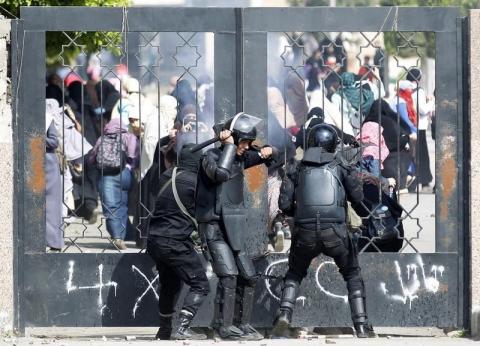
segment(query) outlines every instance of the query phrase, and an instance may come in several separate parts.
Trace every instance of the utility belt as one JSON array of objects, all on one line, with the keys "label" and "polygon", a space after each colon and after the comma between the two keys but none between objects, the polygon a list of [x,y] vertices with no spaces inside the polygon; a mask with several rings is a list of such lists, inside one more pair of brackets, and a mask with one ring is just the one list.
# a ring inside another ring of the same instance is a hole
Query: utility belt
[{"label": "utility belt", "polygon": [[316,220],[313,222],[305,222],[301,223],[297,221],[295,223],[295,233],[306,232],[316,232],[324,230],[333,229],[338,236],[343,237],[343,228],[348,229],[345,221],[340,222],[336,221],[329,221],[326,219],[321,219]]},{"label": "utility belt", "polygon": [[310,218],[306,218],[296,219],[295,222],[297,224],[301,227],[306,224],[312,224],[317,226],[317,227],[323,224],[341,224],[347,222],[345,221],[347,220],[336,217],[331,218],[325,217],[321,217],[320,215],[316,215],[315,217]]}]

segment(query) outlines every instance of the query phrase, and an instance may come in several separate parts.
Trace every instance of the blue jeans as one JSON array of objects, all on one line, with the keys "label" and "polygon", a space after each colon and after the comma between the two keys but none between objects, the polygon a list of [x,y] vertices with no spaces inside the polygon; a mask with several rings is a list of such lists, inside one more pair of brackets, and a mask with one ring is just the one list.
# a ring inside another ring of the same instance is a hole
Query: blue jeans
[{"label": "blue jeans", "polygon": [[129,169],[125,168],[119,175],[109,175],[101,176],[99,180],[99,188],[102,205],[103,213],[106,218],[106,227],[112,238],[124,240],[126,235],[126,229],[128,222],[128,196],[132,183],[132,174]]}]

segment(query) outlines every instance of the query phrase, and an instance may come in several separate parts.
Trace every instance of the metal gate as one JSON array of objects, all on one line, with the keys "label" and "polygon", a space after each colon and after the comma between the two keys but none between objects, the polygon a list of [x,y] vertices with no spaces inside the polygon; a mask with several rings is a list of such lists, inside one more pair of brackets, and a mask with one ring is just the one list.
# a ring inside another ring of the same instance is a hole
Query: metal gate
[{"label": "metal gate", "polygon": [[[413,32],[429,32],[435,35],[436,154],[433,240],[422,254],[418,244],[424,223],[415,213],[423,197],[417,192],[411,208],[404,210],[403,220],[413,220],[416,236],[403,237],[401,253],[364,252],[359,256],[368,294],[368,310],[372,324],[380,326],[422,326],[461,327],[467,325],[468,299],[468,278],[466,269],[468,242],[468,157],[467,118],[464,106],[464,89],[466,78],[464,21],[455,8],[141,8],[23,7],[20,20],[13,23],[12,60],[14,76],[16,155],[16,324],[20,331],[33,326],[155,326],[157,322],[157,279],[153,263],[143,250],[131,253],[89,250],[84,240],[88,224],[83,219],[80,228],[69,235],[64,231],[68,251],[61,253],[45,253],[45,176],[44,172],[45,124],[42,115],[45,108],[46,33],[62,31],[69,41],[58,50],[74,46],[82,51],[84,44],[77,41],[80,32],[115,32],[119,34],[121,56],[137,78],[152,78],[160,90],[162,84],[154,69],[158,62],[147,64],[138,59],[145,47],[154,51],[153,57],[162,56],[160,45],[154,40],[157,34],[170,33],[178,39],[173,57],[182,74],[197,83],[199,76],[192,71],[205,56],[194,39],[196,33],[211,33],[213,45],[210,50],[214,57],[202,65],[213,72],[213,121],[223,120],[241,110],[258,115],[269,122],[269,87],[273,78],[269,71],[272,56],[290,74],[296,75],[305,66],[303,33],[315,33],[331,40],[320,49],[342,48],[331,39],[330,32],[357,33],[363,39],[357,59],[363,49],[378,48],[369,33],[392,32],[403,41],[397,46],[416,50]],[[247,171],[248,202],[251,210],[247,227],[249,248],[259,271],[265,274],[257,286],[254,322],[256,326],[269,328],[278,307],[280,280],[274,277],[286,271],[287,253],[265,254],[267,234],[267,169],[258,168]],[[302,326],[350,326],[350,315],[343,281],[328,258],[320,257],[312,263],[295,310],[294,324]],[[198,326],[209,326],[212,319],[213,293],[195,321]],[[277,54],[269,47],[270,37],[283,36],[283,50]],[[100,66],[109,73],[117,73],[100,56]],[[97,238],[112,246],[99,225]],[[103,43],[105,47],[116,42],[106,34]],[[215,275],[209,275],[213,292],[216,284]],[[265,125],[261,138],[267,142],[268,130]],[[86,61],[69,66],[72,73]],[[199,104],[198,91],[194,89],[195,105]],[[285,82],[277,88],[284,92]],[[195,56],[191,62],[185,57]],[[337,67],[344,68],[343,61]]]}]

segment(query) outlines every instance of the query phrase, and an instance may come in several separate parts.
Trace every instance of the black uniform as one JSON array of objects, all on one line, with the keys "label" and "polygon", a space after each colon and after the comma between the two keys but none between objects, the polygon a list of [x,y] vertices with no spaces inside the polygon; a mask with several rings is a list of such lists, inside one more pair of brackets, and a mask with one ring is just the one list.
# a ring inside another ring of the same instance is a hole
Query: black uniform
[{"label": "black uniform", "polygon": [[260,158],[258,151],[248,150],[240,157],[236,155],[236,144],[225,144],[220,148],[208,150],[202,161],[199,174],[196,216],[199,226],[199,231],[207,245],[212,262],[213,270],[219,279],[215,303],[215,326],[223,338],[246,338],[250,335],[252,339],[262,337],[249,325],[254,296],[254,290],[258,277],[252,261],[247,255],[244,240],[244,229],[247,218],[247,210],[244,204],[243,188],[244,180],[244,169],[270,161]]},{"label": "black uniform", "polygon": [[[173,337],[177,339],[184,339],[191,338],[191,331],[187,328],[209,291],[209,283],[200,259],[190,236],[194,229],[193,221],[182,212],[174,197],[172,186],[172,180],[173,167],[162,173],[159,186],[162,187],[156,201],[155,209],[150,221],[147,251],[156,263],[159,275],[160,289],[159,309],[161,324],[157,337],[161,339],[169,339],[171,331],[171,317],[173,313],[177,295],[181,290],[183,283],[187,284],[190,288],[185,298],[180,315],[180,323],[185,329],[176,332]],[[199,164],[193,160],[191,167],[183,167],[180,158],[180,166],[177,172],[175,185],[181,201],[190,215],[195,215],[195,195],[197,180],[197,174],[195,165]]]},{"label": "black uniform", "polygon": [[347,199],[354,205],[362,201],[363,193],[361,183],[350,168],[342,164],[338,153],[330,152],[320,147],[309,147],[306,152],[303,159],[290,178],[286,178],[282,184],[279,205],[284,212],[294,211],[296,230],[293,236],[292,245],[289,256],[289,268],[284,281],[280,310],[280,314],[276,322],[283,330],[290,322],[300,283],[307,274],[308,267],[313,259],[322,253],[333,258],[341,274],[346,282],[347,286],[354,325],[366,325],[366,313],[364,304],[365,292],[364,285],[360,272],[356,250],[350,238],[346,224],[346,217]]}]

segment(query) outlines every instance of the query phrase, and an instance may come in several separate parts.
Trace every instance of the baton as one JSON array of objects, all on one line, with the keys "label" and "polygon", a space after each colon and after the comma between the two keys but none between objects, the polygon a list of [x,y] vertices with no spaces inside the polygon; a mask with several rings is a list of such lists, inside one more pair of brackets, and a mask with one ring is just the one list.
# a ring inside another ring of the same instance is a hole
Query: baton
[{"label": "baton", "polygon": [[215,137],[206,141],[196,145],[191,148],[189,152],[194,153],[210,145],[219,141],[220,141],[220,139],[219,137]]}]

